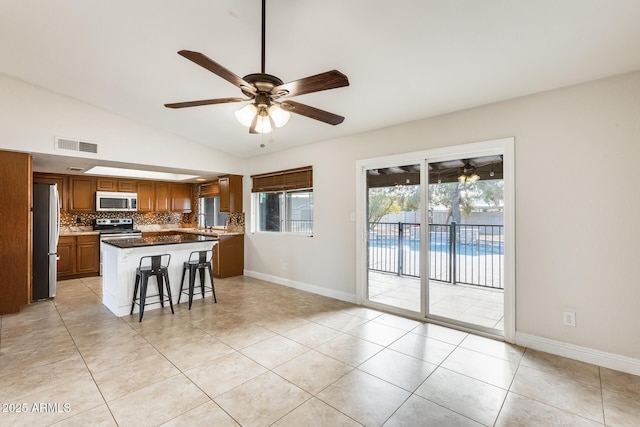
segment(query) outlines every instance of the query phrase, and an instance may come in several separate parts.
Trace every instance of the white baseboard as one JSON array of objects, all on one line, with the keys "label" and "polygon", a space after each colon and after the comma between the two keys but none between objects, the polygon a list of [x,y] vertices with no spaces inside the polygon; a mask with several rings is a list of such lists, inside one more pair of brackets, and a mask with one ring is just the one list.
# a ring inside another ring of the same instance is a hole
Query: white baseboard
[{"label": "white baseboard", "polygon": [[356,298],[355,294],[351,294],[326,288],[321,286],[313,285],[284,278],[261,273],[249,270],[244,270],[244,275],[258,279],[267,281],[285,286],[336,299],[352,303],[356,303]]},{"label": "white baseboard", "polygon": [[632,358],[602,351],[576,345],[553,340],[519,332],[516,332],[516,344],[533,349],[573,359],[616,370],[625,372],[636,375],[640,375],[640,359]]}]

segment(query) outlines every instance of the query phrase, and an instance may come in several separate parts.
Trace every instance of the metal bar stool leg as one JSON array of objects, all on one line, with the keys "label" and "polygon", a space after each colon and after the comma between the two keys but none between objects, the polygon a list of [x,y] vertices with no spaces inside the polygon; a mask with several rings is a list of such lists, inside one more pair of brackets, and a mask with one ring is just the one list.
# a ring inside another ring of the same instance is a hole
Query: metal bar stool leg
[{"label": "metal bar stool leg", "polygon": [[184,281],[185,277],[186,269],[183,267],[181,279],[180,283],[181,283],[180,291],[177,303],[179,304],[180,303],[180,299],[183,291]]},{"label": "metal bar stool leg", "polygon": [[173,314],[174,314],[174,310],[172,302],[172,298],[170,286],[168,273],[166,269],[165,269],[163,273],[164,275],[164,280],[166,287],[169,302],[172,313]]},{"label": "metal bar stool leg", "polygon": [[214,300],[214,303],[217,303],[216,295],[215,293],[214,278],[213,276],[211,263],[208,263],[207,265],[207,269],[208,268],[211,281],[211,287]]},{"label": "metal bar stool leg", "polygon": [[140,275],[136,273],[136,277],[135,282],[131,308],[130,315],[132,315],[134,310],[136,300],[136,296],[137,296],[140,279]]},{"label": "metal bar stool leg", "polygon": [[146,302],[146,297],[148,281],[148,275],[143,273],[141,278],[139,306],[140,307],[139,312],[139,322],[141,322],[143,317],[145,304]]}]

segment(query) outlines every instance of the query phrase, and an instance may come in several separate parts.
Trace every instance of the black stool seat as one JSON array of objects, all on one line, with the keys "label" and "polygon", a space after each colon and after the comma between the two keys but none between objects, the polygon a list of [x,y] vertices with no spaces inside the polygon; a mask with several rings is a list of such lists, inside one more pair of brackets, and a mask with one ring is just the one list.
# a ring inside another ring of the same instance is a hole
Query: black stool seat
[{"label": "black stool seat", "polygon": [[[188,261],[183,262],[183,269],[181,281],[181,287],[178,302],[178,304],[183,293],[189,295],[189,309],[191,309],[194,293],[196,270],[199,274],[200,286],[203,299],[205,294],[205,289],[212,291],[214,303],[217,303],[215,292],[211,261],[213,256],[213,250],[209,250],[195,251],[191,252]],[[189,270],[189,281],[188,290],[184,291],[183,290],[185,274]],[[210,279],[211,286],[206,286],[206,270],[208,270]]]},{"label": "black stool seat", "polygon": [[[139,315],[139,322],[141,322],[144,314],[144,308],[146,305],[159,302],[162,308],[164,306],[164,302],[168,301],[170,305],[172,314],[174,313],[171,294],[168,272],[168,267],[171,257],[170,253],[161,255],[145,256],[140,258],[139,266],[136,270],[136,276],[130,315],[132,315],[136,304],[140,306]],[[155,276],[158,288],[158,294],[151,295],[147,295],[148,281],[150,276]],[[160,301],[146,302],[146,297],[156,297],[157,295]],[[162,288],[166,286],[166,297]],[[138,297],[138,288],[140,291]]]}]

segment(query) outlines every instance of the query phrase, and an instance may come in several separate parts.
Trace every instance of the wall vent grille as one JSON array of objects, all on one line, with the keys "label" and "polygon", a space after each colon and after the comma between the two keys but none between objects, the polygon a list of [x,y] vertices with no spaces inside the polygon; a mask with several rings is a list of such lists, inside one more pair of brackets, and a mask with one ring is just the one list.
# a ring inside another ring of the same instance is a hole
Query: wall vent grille
[{"label": "wall vent grille", "polygon": [[55,148],[58,150],[63,150],[79,152],[97,154],[98,152],[98,145],[94,143],[84,142],[82,141],[56,137],[55,140]]}]

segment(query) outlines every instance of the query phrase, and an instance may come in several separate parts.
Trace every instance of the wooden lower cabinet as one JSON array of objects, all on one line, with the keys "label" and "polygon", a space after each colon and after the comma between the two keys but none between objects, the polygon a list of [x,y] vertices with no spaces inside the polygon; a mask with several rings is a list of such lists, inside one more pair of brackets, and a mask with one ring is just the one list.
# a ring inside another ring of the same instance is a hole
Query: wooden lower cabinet
[{"label": "wooden lower cabinet", "polygon": [[57,279],[62,280],[80,277],[95,276],[99,275],[99,239],[98,235],[81,235],[79,236],[61,236],[59,240],[57,250],[59,258],[58,262]]},{"label": "wooden lower cabinet", "polygon": [[218,244],[214,248],[214,255],[212,263],[214,277],[222,278],[243,275],[244,267],[244,235],[220,235]]},{"label": "wooden lower cabinet", "polygon": [[57,278],[59,279],[74,275],[76,238],[75,236],[61,236],[59,239],[57,249],[58,256],[57,271]]}]

